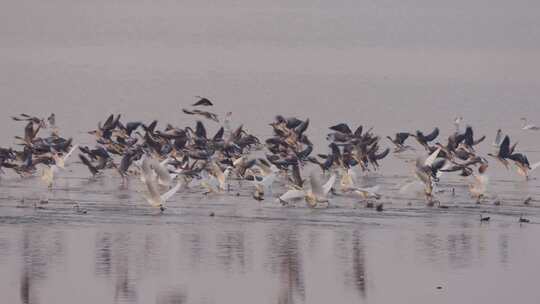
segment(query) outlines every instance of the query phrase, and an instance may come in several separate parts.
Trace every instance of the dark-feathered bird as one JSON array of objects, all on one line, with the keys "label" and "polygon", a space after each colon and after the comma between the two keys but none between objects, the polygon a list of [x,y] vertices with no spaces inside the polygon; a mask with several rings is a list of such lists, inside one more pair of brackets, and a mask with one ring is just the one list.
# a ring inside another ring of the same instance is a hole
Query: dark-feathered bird
[{"label": "dark-feathered bird", "polygon": [[191,106],[213,106],[213,104],[208,98],[200,96],[195,96],[200,99]]},{"label": "dark-feathered bird", "polygon": [[428,145],[428,143],[432,141],[438,137],[439,133],[439,128],[436,127],[432,132],[426,135],[422,134],[424,133],[418,130],[417,132],[416,130],[416,134],[411,134],[411,136],[415,137],[419,143],[427,149]]},{"label": "dark-feathered bird", "polygon": [[408,139],[410,135],[410,133],[406,132],[398,132],[400,133],[396,133],[394,139],[393,139],[389,136],[386,137],[395,145],[394,153],[399,153],[411,148],[410,146],[406,145],[405,144],[406,139]]},{"label": "dark-feathered bird", "polygon": [[217,122],[219,122],[218,116],[216,114],[206,111],[197,110],[197,109],[192,110],[182,109],[182,110],[185,114],[192,115],[198,115],[210,120]]}]

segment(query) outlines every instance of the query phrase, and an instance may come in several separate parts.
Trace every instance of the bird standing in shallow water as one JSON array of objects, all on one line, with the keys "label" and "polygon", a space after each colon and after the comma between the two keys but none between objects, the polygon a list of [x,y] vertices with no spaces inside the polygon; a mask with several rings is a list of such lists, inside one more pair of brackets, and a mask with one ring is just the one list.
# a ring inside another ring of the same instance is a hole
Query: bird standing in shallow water
[{"label": "bird standing in shallow water", "polygon": [[489,182],[489,177],[486,172],[488,167],[488,163],[483,163],[479,168],[477,174],[473,174],[473,182],[469,186],[469,190],[473,198],[476,198],[476,202],[479,203],[481,202],[482,198],[484,198],[487,190],[487,186]]},{"label": "bird standing in shallow water", "polygon": [[180,188],[183,185],[179,182],[172,188],[166,192],[162,194],[159,193],[159,188],[158,181],[160,174],[160,170],[153,166],[158,161],[146,159],[142,161],[144,164],[145,160],[148,163],[142,166],[142,173],[144,177],[144,181],[147,187],[148,195],[144,195],[149,204],[153,207],[157,207],[163,212],[165,209],[165,205],[166,201],[172,197]]}]

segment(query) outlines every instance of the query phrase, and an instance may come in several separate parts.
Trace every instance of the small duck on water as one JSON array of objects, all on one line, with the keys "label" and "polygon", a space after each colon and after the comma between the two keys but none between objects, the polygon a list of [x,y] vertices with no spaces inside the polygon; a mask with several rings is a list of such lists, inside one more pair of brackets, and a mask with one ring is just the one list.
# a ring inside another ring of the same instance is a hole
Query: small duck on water
[{"label": "small duck on water", "polygon": [[490,217],[488,216],[484,217],[481,213],[480,215],[480,222],[488,222],[490,221]]},{"label": "small duck on water", "polygon": [[521,214],[519,219],[519,223],[530,223],[530,220],[523,217],[523,214]]}]

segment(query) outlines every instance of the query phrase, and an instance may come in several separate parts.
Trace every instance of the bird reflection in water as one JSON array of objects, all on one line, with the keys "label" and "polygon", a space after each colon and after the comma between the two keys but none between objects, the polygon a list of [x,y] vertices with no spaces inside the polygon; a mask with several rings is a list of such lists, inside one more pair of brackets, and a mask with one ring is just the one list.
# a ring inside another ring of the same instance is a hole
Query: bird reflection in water
[{"label": "bird reflection in water", "polygon": [[223,267],[228,271],[236,268],[234,263],[237,263],[241,272],[244,272],[246,265],[246,257],[245,234],[241,231],[235,231],[233,232],[226,232],[218,234],[217,239],[218,255],[218,259]]},{"label": "bird reflection in water", "polygon": [[287,225],[287,226],[273,231],[268,235],[270,255],[269,253],[271,270],[279,275],[280,285],[280,289],[278,297],[278,303],[283,304],[294,303],[297,296],[301,303],[305,302],[305,287],[302,257],[300,251],[298,231],[296,226]]},{"label": "bird reflection in water", "polygon": [[38,303],[39,297],[36,286],[41,281],[47,279],[50,264],[64,259],[64,253],[63,236],[61,231],[52,234],[52,237],[48,237],[41,231],[33,226],[28,226],[23,230],[22,235],[21,254],[23,261],[20,285],[20,295],[22,303]]},{"label": "bird reflection in water", "polygon": [[101,274],[107,276],[111,275],[111,264],[112,248],[111,233],[98,233],[96,238],[95,259],[95,273],[99,275]]},{"label": "bird reflection in water", "polygon": [[362,298],[366,298],[366,273],[365,264],[366,266],[364,249],[361,237],[358,231],[354,231],[353,235],[353,239],[352,254],[353,252],[352,261],[352,267],[355,286],[359,293]]},{"label": "bird reflection in water", "polygon": [[119,262],[118,267],[115,285],[115,292],[114,297],[115,303],[120,302],[118,301],[133,303],[137,302],[136,284],[134,284],[134,280],[130,278],[129,266],[127,260],[124,262]]},{"label": "bird reflection in water", "polygon": [[364,246],[360,230],[352,230],[354,231],[347,230],[336,233],[335,237],[334,252],[338,261],[338,265],[343,271],[343,280],[344,286],[351,288],[357,292],[361,298],[366,298],[366,282],[367,278],[366,273],[366,259]]}]

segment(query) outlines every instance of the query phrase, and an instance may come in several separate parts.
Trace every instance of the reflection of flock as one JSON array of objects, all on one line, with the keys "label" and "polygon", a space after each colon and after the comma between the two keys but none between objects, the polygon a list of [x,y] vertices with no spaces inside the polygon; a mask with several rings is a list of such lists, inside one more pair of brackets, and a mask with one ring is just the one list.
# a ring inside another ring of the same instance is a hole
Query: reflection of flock
[{"label": "reflection of flock", "polygon": [[[361,125],[353,131],[345,122],[330,127],[328,153],[314,155],[314,146],[306,134],[310,124],[310,119],[287,118],[278,115],[270,125],[274,134],[263,142],[240,125],[233,128],[231,124],[232,113],[228,111],[219,130],[211,137],[202,121],[197,121],[195,128],[187,127],[181,128],[168,124],[160,130],[157,122],[123,121],[121,115],[111,115],[94,130],[88,132],[96,137],[96,145],[92,147],[78,145],[60,135],[54,114],[45,119],[25,114],[12,117],[14,121],[25,122],[24,137],[15,136],[22,149],[0,148],[0,170],[9,169],[23,177],[39,174],[44,182],[52,189],[56,175],[61,174],[73,153],[78,151],[78,158],[94,178],[112,170],[121,176],[124,184],[129,178],[136,178],[146,185],[144,196],[151,206],[165,210],[165,203],[179,191],[188,187],[201,186],[205,195],[226,192],[231,189],[231,180],[246,181],[253,189],[253,198],[260,201],[272,195],[272,185],[278,181],[287,184],[288,189],[276,198],[283,206],[304,200],[309,207],[327,207],[332,196],[342,193],[351,194],[367,201],[381,198],[379,187],[364,187],[357,185],[356,176],[359,172],[377,171],[390,150],[381,148],[381,137],[374,134],[372,129],[365,130]],[[475,147],[484,141],[486,137],[475,137],[472,127],[467,126],[463,133],[459,127],[463,119],[459,117],[455,119],[456,130],[444,144],[434,141],[440,136],[438,127],[426,134],[420,131],[396,133],[394,137],[387,137],[395,147],[394,153],[416,150],[405,142],[413,137],[427,152],[416,159],[414,170],[415,181],[404,185],[401,190],[406,191],[414,184],[421,185],[428,205],[436,205],[434,189],[443,173],[456,172],[468,178],[470,195],[479,202],[485,197],[489,180],[487,173],[488,160],[476,152]],[[514,164],[518,173],[528,180],[531,173],[540,166],[540,162],[531,164],[525,154],[517,152],[515,143],[511,145],[510,138],[498,130],[494,142],[495,152],[488,155],[502,163],[507,168]],[[200,108],[214,105],[209,99],[201,97],[190,109],[183,109],[183,114],[196,116],[220,123],[218,115]],[[320,180],[321,174],[313,169],[306,179],[305,168],[310,163],[319,167],[326,178],[324,182]],[[523,118],[523,130],[540,130]],[[50,129],[50,135],[46,137],[39,136],[42,129]]]},{"label": "reflection of flock", "polygon": [[[281,303],[305,302],[309,285],[307,268],[317,266],[310,249],[329,256],[338,255],[339,259],[335,261],[339,283],[365,297],[367,280],[365,246],[358,229],[332,232],[328,235],[336,237],[339,246],[322,248],[323,235],[308,228],[299,228],[294,222],[255,233],[248,230],[210,230],[193,226],[177,233],[167,229],[105,232],[67,231],[26,226],[20,232],[11,234],[20,245],[11,247],[18,250],[7,251],[5,256],[21,259],[22,267],[15,267],[12,274],[19,272],[19,294],[21,303],[35,303],[46,302],[53,294],[55,301],[77,298],[77,289],[63,289],[70,277],[65,275],[66,267],[73,267],[74,263],[92,266],[79,269],[78,282],[84,282],[84,288],[100,290],[94,298],[116,303],[128,302],[133,303],[148,298],[148,285],[155,289],[157,303],[176,303],[193,302],[202,299],[211,299],[226,291],[213,284],[223,284],[212,278],[225,275],[243,280],[262,280],[266,284],[267,296]],[[72,244],[74,234],[85,236],[85,241],[95,242],[88,251],[80,252],[66,249]],[[263,251],[254,250],[251,239],[257,240]],[[314,245],[308,250],[304,241],[308,236]],[[235,291],[254,296],[248,291],[240,289]],[[177,242],[167,241],[173,236],[178,237]],[[8,266],[6,274],[10,274],[12,268]],[[153,285],[156,279],[164,283]],[[201,288],[192,288],[196,284],[201,284]],[[314,268],[322,272],[325,268]]]}]

